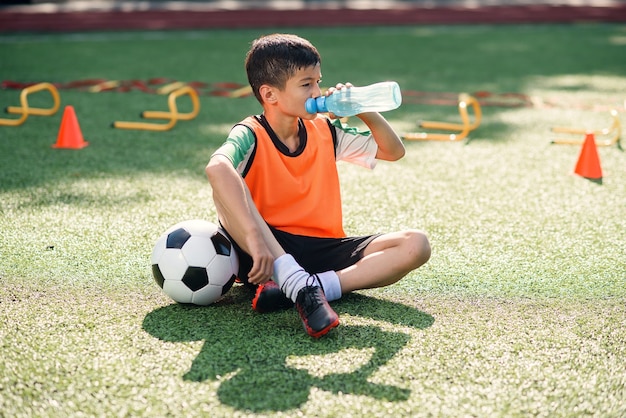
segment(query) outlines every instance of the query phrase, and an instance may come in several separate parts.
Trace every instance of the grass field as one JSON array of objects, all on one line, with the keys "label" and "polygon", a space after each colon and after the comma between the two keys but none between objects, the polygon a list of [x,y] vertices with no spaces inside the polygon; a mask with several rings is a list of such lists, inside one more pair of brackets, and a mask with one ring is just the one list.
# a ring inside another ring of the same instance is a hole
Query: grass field
[{"label": "grass field", "polygon": [[[138,120],[141,110],[166,110],[166,96],[141,93],[60,91],[62,104],[74,106],[88,147],[80,150],[53,149],[63,112],[51,117],[32,116],[20,127],[0,127],[0,417],[115,416],[313,416],[317,417],[460,416],[577,416],[621,417],[626,415],[626,154],[615,146],[598,148],[604,177],[602,185],[572,174],[581,146],[551,145],[553,125],[598,129],[610,125],[609,109],[617,108],[623,125],[626,94],[626,25],[577,25],[525,26],[435,26],[312,30],[282,29],[310,38],[320,49],[325,86],[348,80],[359,86],[392,78],[406,91],[519,93],[533,98],[533,106],[484,106],[481,126],[471,133],[471,142],[406,142],[407,156],[397,163],[382,163],[373,171],[340,164],[347,233],[358,234],[414,227],[427,231],[434,249],[430,262],[392,287],[354,293],[333,304],[343,324],[320,341],[308,338],[293,311],[258,316],[249,308],[250,293],[236,285],[219,304],[203,308],[174,305],[151,278],[149,258],[154,242],[166,228],[186,218],[217,220],[203,166],[234,123],[261,110],[254,98],[201,97],[201,115],[164,133],[109,128],[114,120]],[[242,60],[250,42],[262,31],[221,31],[6,35],[0,36],[0,80],[65,82],[94,78],[121,80],[167,77],[173,80],[246,83]],[[407,95],[403,107],[386,115],[399,132],[417,131],[418,120],[460,120],[455,105],[413,104]],[[0,90],[0,107],[19,104],[19,90]],[[49,105],[50,99],[43,93],[32,96],[33,104]]]}]

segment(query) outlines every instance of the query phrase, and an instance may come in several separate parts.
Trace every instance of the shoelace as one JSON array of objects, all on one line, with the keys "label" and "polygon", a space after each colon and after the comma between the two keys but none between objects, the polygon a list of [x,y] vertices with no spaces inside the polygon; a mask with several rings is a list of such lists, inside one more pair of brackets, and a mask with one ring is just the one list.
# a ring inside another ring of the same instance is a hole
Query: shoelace
[{"label": "shoelace", "polygon": [[305,286],[319,286],[322,290],[323,291],[324,290],[320,279],[319,280],[319,276],[316,274],[311,274],[307,279],[305,284],[307,285]]},{"label": "shoelace", "polygon": [[[322,298],[320,293],[316,290],[313,290],[305,292],[303,304],[305,309],[308,311],[313,311],[319,306],[323,304]],[[323,288],[320,281],[318,275],[314,274],[307,279],[306,284],[307,287],[319,287],[323,293]]]}]

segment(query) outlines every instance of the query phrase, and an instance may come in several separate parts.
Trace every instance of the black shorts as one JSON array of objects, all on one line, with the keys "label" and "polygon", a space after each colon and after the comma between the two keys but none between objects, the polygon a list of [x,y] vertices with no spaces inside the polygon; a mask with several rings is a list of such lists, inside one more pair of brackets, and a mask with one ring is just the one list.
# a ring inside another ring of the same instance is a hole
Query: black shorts
[{"label": "black shorts", "polygon": [[[332,270],[337,271],[352,265],[360,260],[367,245],[381,234],[376,234],[356,237],[334,238],[321,238],[292,234],[278,230],[270,226],[270,230],[286,253],[291,254],[298,263],[309,273],[318,273]],[[239,247],[231,237],[231,239],[239,257],[239,279],[245,283],[248,281],[248,274],[252,266],[252,258]]]}]

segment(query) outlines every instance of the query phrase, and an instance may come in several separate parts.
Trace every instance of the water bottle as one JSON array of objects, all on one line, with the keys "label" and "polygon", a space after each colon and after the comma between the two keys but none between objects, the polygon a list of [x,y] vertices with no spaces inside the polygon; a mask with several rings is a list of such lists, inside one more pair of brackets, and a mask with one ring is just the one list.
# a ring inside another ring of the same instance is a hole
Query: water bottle
[{"label": "water bottle", "polygon": [[393,110],[399,107],[402,101],[401,93],[399,85],[393,81],[387,81],[373,84],[368,86],[344,88],[334,92],[330,95],[307,99],[305,106],[307,112],[312,114],[320,112],[330,112],[339,117],[347,117],[366,112],[381,112]]}]

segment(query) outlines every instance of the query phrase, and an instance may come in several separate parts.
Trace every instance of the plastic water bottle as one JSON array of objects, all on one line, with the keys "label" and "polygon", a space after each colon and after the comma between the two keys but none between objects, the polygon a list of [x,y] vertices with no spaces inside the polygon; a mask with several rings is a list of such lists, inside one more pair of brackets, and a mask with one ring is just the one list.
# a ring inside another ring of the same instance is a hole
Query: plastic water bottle
[{"label": "plastic water bottle", "polygon": [[373,84],[368,86],[344,88],[334,92],[330,95],[307,99],[305,106],[307,112],[312,114],[320,112],[330,112],[337,116],[344,117],[352,116],[366,112],[382,112],[396,109],[400,106],[402,99],[400,88],[396,82],[392,81],[387,81]]}]

